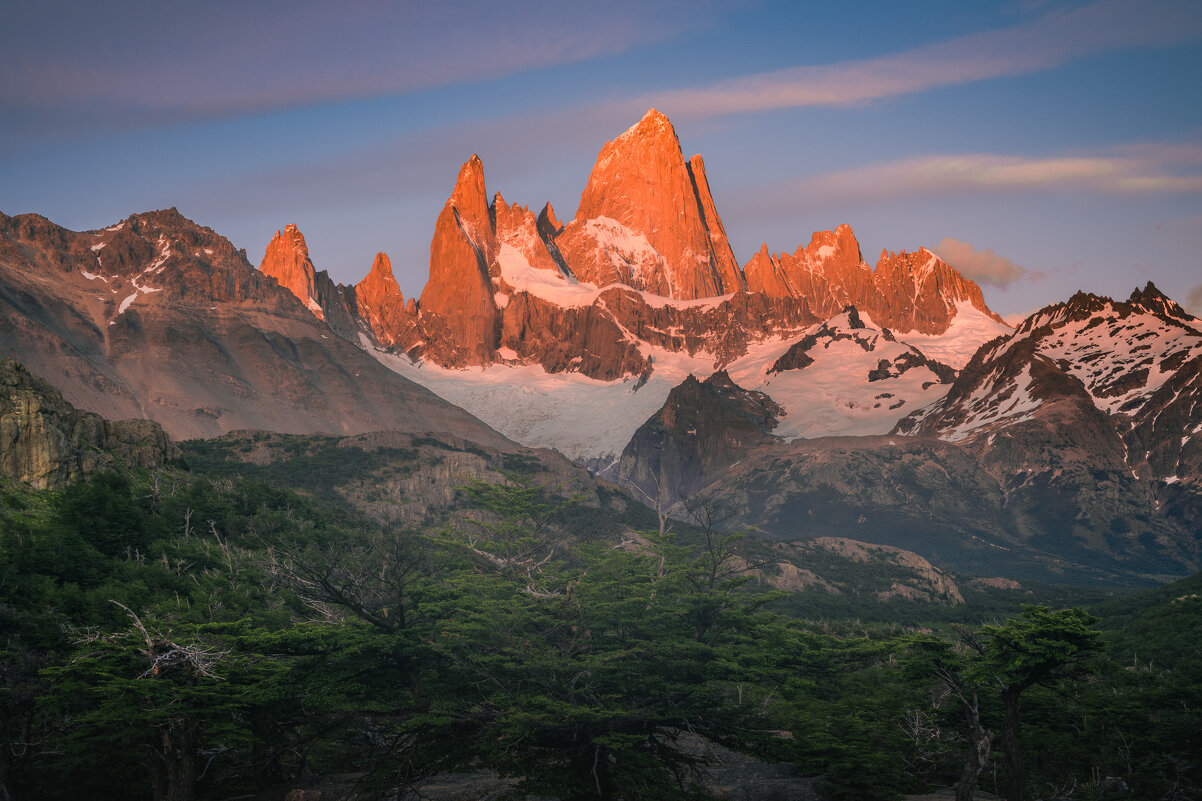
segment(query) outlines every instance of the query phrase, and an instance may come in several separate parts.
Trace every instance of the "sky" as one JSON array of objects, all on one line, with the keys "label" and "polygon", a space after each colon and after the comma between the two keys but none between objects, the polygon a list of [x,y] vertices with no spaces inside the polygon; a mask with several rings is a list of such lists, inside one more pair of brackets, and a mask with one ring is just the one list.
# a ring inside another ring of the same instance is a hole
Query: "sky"
[{"label": "sky", "polygon": [[377,250],[387,252],[406,298],[425,285],[433,225],[464,161],[479,153],[489,190],[537,211],[548,200],[564,222],[572,218],[598,151],[654,106],[672,118],[686,155],[703,155],[715,204],[742,265],[765,243],[773,251],[792,251],[818,231],[850,223],[870,264],[885,250],[930,248],[980,284],[992,309],[1017,317],[1082,290],[1123,298],[1147,282],[1202,315],[1202,4],[1196,0],[925,0],[915,3],[679,0],[590,3],[259,0],[64,2],[60,0],[4,0],[0,43],[0,212],[37,212],[74,231],[105,227],[136,212],[170,207],[227,237],[257,265],[274,231],[295,222],[305,234],[315,266],[345,284],[366,276]]}]

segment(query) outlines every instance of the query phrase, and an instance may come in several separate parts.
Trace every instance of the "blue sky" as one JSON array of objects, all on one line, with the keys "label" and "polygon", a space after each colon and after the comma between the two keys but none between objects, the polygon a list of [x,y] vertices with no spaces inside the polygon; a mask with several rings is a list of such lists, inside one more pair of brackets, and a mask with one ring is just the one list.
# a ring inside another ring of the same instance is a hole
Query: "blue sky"
[{"label": "blue sky", "polygon": [[563,220],[571,219],[598,150],[654,106],[673,119],[686,154],[703,154],[716,204],[741,264],[765,242],[773,251],[792,250],[816,231],[849,222],[871,264],[881,251],[932,247],[982,284],[988,303],[1003,314],[1022,314],[1080,289],[1123,297],[1147,280],[1202,314],[1202,2],[1182,0],[807,3],[691,0],[654,3],[310,2],[71,2],[6,0],[0,52],[0,211],[40,213],[76,231],[106,226],[134,212],[171,206],[232,239],[257,264],[274,231],[294,221],[306,235],[315,264],[341,282],[359,281],[380,249],[388,253],[406,296],[419,293],[426,279],[432,227],[462,162],[475,152],[483,158],[489,189],[536,210],[550,200]]}]

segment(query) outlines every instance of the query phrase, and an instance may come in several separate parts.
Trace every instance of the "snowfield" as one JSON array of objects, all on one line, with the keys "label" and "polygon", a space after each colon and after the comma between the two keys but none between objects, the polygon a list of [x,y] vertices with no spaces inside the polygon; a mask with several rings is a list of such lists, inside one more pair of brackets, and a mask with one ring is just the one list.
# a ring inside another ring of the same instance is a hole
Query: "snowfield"
[{"label": "snowfield", "polygon": [[[511,439],[528,446],[551,448],[599,470],[617,459],[637,429],[663,406],[670,391],[690,374],[704,380],[716,370],[712,354],[675,353],[643,345],[643,352],[652,362],[653,372],[645,384],[632,377],[617,381],[601,381],[571,372],[549,374],[539,365],[494,364],[484,368],[450,369],[372,348],[365,340],[363,344],[386,366],[466,410]],[[786,411],[773,433],[787,439],[887,433],[902,416],[942,398],[948,389],[927,367],[914,367],[895,377],[869,382],[867,374],[885,360],[891,362],[914,346],[933,359],[961,368],[983,342],[1011,330],[963,303],[948,333],[938,336],[906,334],[889,343],[866,315],[860,315],[868,328],[857,330],[857,336],[873,343],[871,351],[848,339],[818,345],[808,353],[816,361],[804,369],[768,375],[768,369],[797,341],[823,327],[819,323],[800,335],[763,340],[725,368],[742,388],[765,392]],[[503,248],[504,279],[516,288],[567,305],[584,304],[597,288],[572,282],[550,271],[531,268],[517,250]],[[835,330],[849,331],[846,315],[839,315],[826,323]],[[508,360],[517,356],[512,352],[500,355]]]}]

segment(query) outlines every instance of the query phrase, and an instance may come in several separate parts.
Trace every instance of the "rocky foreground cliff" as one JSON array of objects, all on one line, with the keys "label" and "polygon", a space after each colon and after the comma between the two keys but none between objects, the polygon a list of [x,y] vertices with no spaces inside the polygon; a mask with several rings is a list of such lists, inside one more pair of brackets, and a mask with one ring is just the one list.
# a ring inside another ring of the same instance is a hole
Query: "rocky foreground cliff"
[{"label": "rocky foreground cliff", "polygon": [[11,359],[0,359],[0,476],[41,489],[60,489],[73,481],[94,471],[117,465],[129,467],[158,467],[180,456],[180,451],[157,423],[149,420],[110,421],[96,414],[80,411],[64,400],[60,392],[27,371],[24,366]]}]

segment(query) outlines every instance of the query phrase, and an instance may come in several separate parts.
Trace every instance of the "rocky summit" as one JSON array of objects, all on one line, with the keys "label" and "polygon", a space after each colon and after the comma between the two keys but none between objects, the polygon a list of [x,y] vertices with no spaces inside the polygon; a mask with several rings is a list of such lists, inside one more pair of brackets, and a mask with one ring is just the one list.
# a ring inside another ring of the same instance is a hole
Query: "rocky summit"
[{"label": "rocky summit", "polygon": [[634,126],[602,148],[581,197],[576,217],[556,241],[575,277],[596,286],[622,284],[660,296],[685,300],[714,297],[740,289],[743,282],[710,193],[701,156],[685,159],[676,133],[669,119],[653,108]]}]

